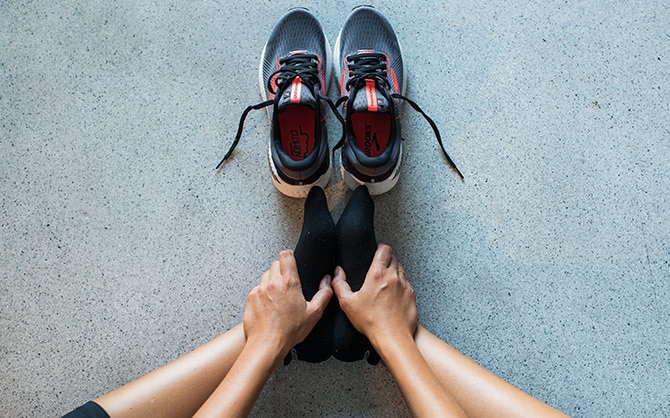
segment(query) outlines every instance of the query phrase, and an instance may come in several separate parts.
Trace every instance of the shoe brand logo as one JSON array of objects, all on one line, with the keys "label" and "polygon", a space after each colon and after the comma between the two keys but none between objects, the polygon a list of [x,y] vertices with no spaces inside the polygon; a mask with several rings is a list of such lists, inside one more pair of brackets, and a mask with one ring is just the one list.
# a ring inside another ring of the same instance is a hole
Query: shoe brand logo
[{"label": "shoe brand logo", "polygon": [[300,77],[296,77],[293,81],[291,87],[290,102],[293,103],[298,103],[300,102],[302,86],[302,81]]},{"label": "shoe brand logo", "polygon": [[365,148],[364,152],[369,156],[372,155],[372,146],[374,145],[377,154],[381,150],[381,146],[378,141],[376,133],[372,133],[372,126],[367,124],[366,123],[364,131],[364,144]]},{"label": "shoe brand logo", "polygon": [[301,160],[305,159],[308,155],[309,151],[309,135],[302,131],[302,127],[300,125],[299,129],[294,129],[290,131],[291,143],[290,151],[291,153],[291,157],[295,160]]},{"label": "shoe brand logo", "polygon": [[373,112],[377,112],[378,110],[377,91],[375,85],[375,81],[367,79],[365,85],[367,102],[368,111]]}]

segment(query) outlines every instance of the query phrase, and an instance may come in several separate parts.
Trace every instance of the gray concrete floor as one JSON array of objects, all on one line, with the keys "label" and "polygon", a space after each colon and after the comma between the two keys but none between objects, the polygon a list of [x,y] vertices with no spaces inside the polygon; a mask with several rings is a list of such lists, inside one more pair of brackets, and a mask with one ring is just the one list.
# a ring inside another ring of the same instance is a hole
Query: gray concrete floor
[{"label": "gray concrete floor", "polygon": [[[411,2],[373,2],[391,19],[403,44],[410,85],[408,93],[439,123],[447,148],[466,176],[464,183],[448,169],[426,122],[407,108],[404,115],[405,157],[400,184],[388,194],[376,198],[378,239],[394,246],[416,290],[422,323],[484,366],[542,400],[576,416],[670,416],[670,211],[669,2],[663,2]],[[239,150],[220,175],[213,170],[234,135],[242,108],[259,100],[256,66],[267,33],[294,1],[231,2],[218,1],[6,1],[0,2],[0,234],[0,416],[56,416],[162,365],[240,322],[246,295],[280,249],[293,247],[299,234],[303,202],[281,196],[271,185],[266,158],[267,123],[263,111],[251,115]],[[387,370],[362,363],[344,364],[332,360],[318,366],[295,362],[276,371],[255,407],[253,416],[405,416],[409,413]],[[332,42],[355,1],[312,3]],[[335,175],[326,193],[336,218],[350,195]]]}]

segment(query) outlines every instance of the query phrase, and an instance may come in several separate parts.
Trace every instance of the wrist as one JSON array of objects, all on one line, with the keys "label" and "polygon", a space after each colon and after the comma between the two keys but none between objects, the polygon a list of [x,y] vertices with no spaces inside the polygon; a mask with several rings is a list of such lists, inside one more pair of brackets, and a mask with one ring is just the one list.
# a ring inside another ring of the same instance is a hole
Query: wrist
[{"label": "wrist", "polygon": [[380,330],[371,334],[368,338],[377,352],[383,357],[382,353],[394,347],[408,343],[413,341],[413,334],[408,330],[401,329],[397,330]]},{"label": "wrist", "polygon": [[252,338],[247,337],[247,342],[244,349],[251,352],[256,356],[268,363],[274,366],[278,366],[291,349],[283,339],[262,336],[264,337]]}]

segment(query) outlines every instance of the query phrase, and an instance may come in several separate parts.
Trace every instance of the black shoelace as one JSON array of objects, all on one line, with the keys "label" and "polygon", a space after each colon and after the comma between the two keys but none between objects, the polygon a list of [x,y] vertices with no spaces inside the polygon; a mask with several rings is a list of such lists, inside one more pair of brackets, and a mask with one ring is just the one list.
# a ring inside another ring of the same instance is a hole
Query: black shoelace
[{"label": "black shoelace", "polygon": [[[318,74],[317,56],[312,54],[294,54],[279,60],[280,68],[271,74],[268,79],[267,84],[268,89],[272,94],[279,95],[276,93],[284,90],[283,86],[288,86],[296,77],[300,77],[303,83],[311,89],[321,86],[321,81]],[[274,98],[257,104],[249,106],[243,111],[238,125],[238,129],[233,143],[225,155],[216,168],[217,171],[231,155],[241,139],[245,120],[250,111],[264,108],[273,104],[275,99]],[[345,133],[345,124],[344,120],[338,111],[335,104],[328,97],[318,94],[318,101],[325,101],[339,120],[343,127],[342,136],[340,140],[343,144]]]},{"label": "black shoelace", "polygon": [[[386,55],[377,53],[360,53],[348,57],[349,67],[349,79],[345,87],[346,91],[357,90],[364,87],[366,79],[372,79],[378,84],[390,91],[391,87],[388,80]],[[463,181],[464,176],[448,154],[445,148],[439,131],[435,123],[415,102],[400,94],[391,92],[390,96],[395,99],[399,99],[405,101],[416,111],[421,114],[431,127],[446,160]],[[336,103],[338,107],[349,98],[343,95]],[[333,152],[337,149],[342,147],[344,143],[344,138],[334,146]]]}]

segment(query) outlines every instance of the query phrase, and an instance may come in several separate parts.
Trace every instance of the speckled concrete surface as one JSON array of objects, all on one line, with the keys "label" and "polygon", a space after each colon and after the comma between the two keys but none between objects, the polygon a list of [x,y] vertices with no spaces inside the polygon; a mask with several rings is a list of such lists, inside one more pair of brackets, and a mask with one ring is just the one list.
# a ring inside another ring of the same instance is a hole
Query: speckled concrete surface
[{"label": "speckled concrete surface", "polygon": [[[409,93],[439,124],[447,148],[466,176],[464,183],[448,169],[425,121],[407,109],[404,116],[405,158],[400,184],[388,194],[376,198],[378,238],[394,246],[417,291],[421,322],[486,367],[543,400],[575,416],[670,416],[670,253],[669,4],[665,2],[398,2],[373,2],[391,19],[404,46],[410,84]],[[267,123],[262,111],[252,115],[236,155],[219,175],[213,169],[234,135],[242,108],[258,101],[256,66],[267,33],[293,1],[244,3],[205,1],[27,2],[7,0],[0,3],[0,214],[0,406],[2,416],[57,416],[178,356],[240,322],[246,295],[280,249],[294,246],[302,219],[302,201],[282,197],[271,185],[265,158]],[[385,368],[329,361],[318,366],[295,362],[275,373],[254,409],[254,416],[407,416],[408,410]],[[355,1],[311,3],[332,41]],[[337,217],[348,196],[337,175],[326,192]]]}]

